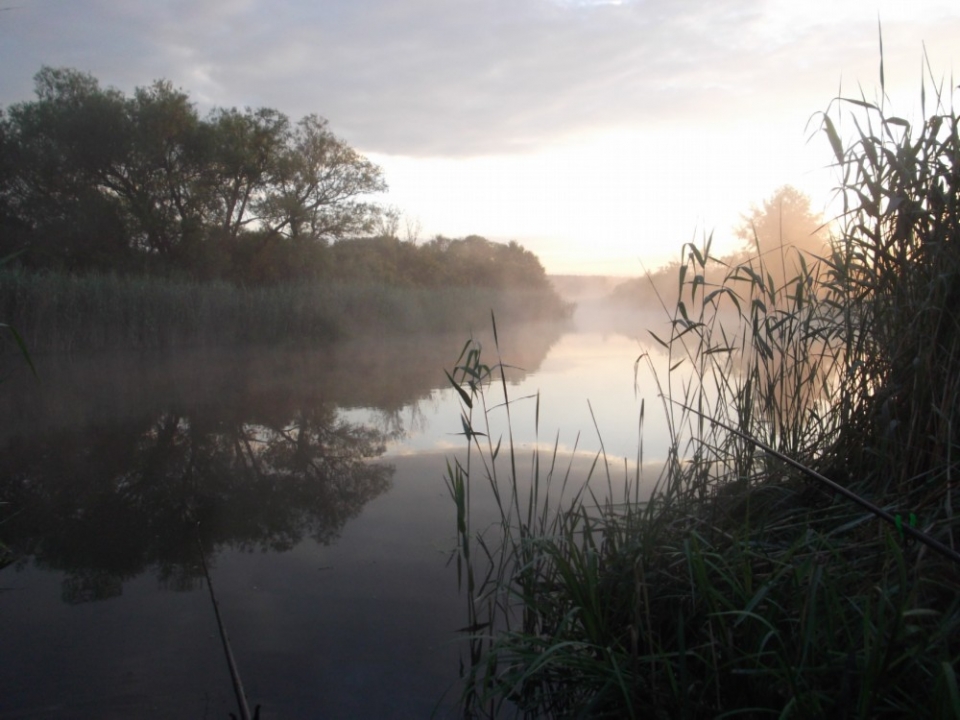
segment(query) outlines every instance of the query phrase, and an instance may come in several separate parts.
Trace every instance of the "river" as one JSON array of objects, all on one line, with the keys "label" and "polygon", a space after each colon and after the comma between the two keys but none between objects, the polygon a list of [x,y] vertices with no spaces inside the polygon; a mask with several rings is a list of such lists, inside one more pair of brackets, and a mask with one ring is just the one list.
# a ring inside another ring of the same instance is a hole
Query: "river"
[{"label": "river", "polygon": [[[446,462],[464,450],[460,399],[446,378],[467,338],[460,336],[355,341],[324,350],[193,351],[154,356],[37,358],[38,381],[15,359],[5,362],[0,393],[5,407],[0,435],[0,537],[13,551],[13,561],[0,571],[0,718],[225,718],[237,709],[201,559],[205,560],[251,707],[261,705],[261,718],[444,718],[454,715],[464,648],[456,631],[467,622],[451,556],[456,544],[455,511],[444,482]],[[521,467],[527,468],[534,448],[567,464],[575,450],[571,482],[582,484],[589,464],[601,453],[615,478],[634,471],[637,458],[641,401],[646,403],[643,462],[656,461],[667,440],[658,429],[655,387],[635,391],[634,362],[649,349],[622,335],[549,326],[502,329],[498,342],[508,373],[513,439]],[[488,389],[492,435],[509,442],[500,385]],[[486,363],[498,360],[492,336],[479,333]]]}]

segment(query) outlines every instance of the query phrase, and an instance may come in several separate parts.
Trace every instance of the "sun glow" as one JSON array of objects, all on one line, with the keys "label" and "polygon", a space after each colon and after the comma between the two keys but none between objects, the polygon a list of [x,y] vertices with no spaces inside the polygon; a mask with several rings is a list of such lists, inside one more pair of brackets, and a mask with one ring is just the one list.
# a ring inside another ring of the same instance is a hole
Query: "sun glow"
[{"label": "sun glow", "polygon": [[497,240],[515,239],[538,254],[549,272],[635,275],[676,257],[683,243],[713,232],[719,253],[736,245],[732,230],[741,216],[783,184],[792,184],[812,196],[814,209],[825,206],[833,179],[824,169],[829,163],[828,153],[815,142],[805,144],[802,126],[794,132],[795,142],[785,142],[780,128],[763,134],[743,128],[690,132],[682,128],[667,128],[650,134],[619,130],[568,141],[528,155],[449,159],[372,156],[383,167],[390,186],[389,199],[420,223],[421,236],[478,234]]}]

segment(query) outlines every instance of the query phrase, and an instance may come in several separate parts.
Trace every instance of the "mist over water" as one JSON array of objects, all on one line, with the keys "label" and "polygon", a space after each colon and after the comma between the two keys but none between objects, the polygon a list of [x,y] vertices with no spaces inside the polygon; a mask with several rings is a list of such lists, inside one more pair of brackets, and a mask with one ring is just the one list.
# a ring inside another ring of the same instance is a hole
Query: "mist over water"
[{"label": "mist over water", "polygon": [[[4,514],[4,538],[16,560],[0,572],[0,611],[7,620],[0,669],[0,716],[127,717],[224,716],[235,709],[197,548],[198,532],[251,703],[263,705],[263,716],[426,717],[435,706],[452,713],[460,651],[455,630],[463,625],[462,604],[448,560],[455,545],[455,513],[442,478],[447,460],[464,451],[459,399],[447,379],[468,336],[446,335],[357,340],[320,350],[179,351],[160,358],[138,353],[37,359],[39,382],[14,361],[3,366],[5,414],[0,419],[0,498],[14,511]],[[505,363],[515,448],[520,467],[530,467],[533,448],[541,448],[575,484],[584,480],[594,459],[605,452],[614,479],[634,470],[640,439],[640,401],[655,402],[655,391],[642,383],[635,391],[634,363],[649,347],[606,326],[600,296],[584,303],[572,323],[498,327],[499,355],[490,329],[476,332],[485,363]],[[502,385],[487,388],[491,438],[509,444]],[[643,431],[644,460],[655,465],[666,440],[649,420]],[[475,504],[480,518],[485,507],[479,494]]]}]

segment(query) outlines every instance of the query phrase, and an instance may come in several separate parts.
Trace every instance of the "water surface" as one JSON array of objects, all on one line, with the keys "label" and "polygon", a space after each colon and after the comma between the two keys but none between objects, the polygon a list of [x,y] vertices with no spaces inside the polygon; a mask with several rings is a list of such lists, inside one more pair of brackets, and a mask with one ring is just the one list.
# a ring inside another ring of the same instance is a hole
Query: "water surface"
[{"label": "water surface", "polygon": [[[39,383],[14,362],[5,364],[0,439],[0,537],[14,552],[15,561],[0,571],[0,718],[226,717],[237,710],[200,559],[205,556],[251,705],[262,704],[262,717],[421,717],[453,715],[461,650],[456,631],[466,620],[450,557],[455,544],[455,515],[442,478],[446,460],[463,449],[459,399],[446,380],[466,337],[364,341],[322,351],[264,350],[176,353],[167,357],[121,356],[38,360]],[[558,449],[562,462],[576,448],[573,482],[582,482],[592,458],[602,452],[619,472],[637,458],[639,403],[652,392],[634,392],[634,362],[645,349],[622,335],[564,332],[557,328],[520,328],[500,333],[502,360],[507,364],[515,444],[522,467],[535,447]],[[507,438],[501,386],[489,389],[491,434]],[[643,435],[648,459],[663,442],[656,425],[648,422]],[[497,361],[492,336],[481,336],[487,362]]]}]

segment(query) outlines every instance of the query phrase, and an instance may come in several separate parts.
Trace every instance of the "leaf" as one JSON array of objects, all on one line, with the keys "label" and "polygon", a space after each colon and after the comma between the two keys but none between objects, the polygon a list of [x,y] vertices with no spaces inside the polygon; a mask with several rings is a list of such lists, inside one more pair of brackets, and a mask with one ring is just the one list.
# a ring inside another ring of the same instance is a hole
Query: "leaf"
[{"label": "leaf", "polygon": [[738,618],[734,623],[734,627],[740,625],[743,620],[752,615],[753,611],[764,599],[773,587],[773,583],[768,582],[762,586],[754,596],[748,603]]},{"label": "leaf", "polygon": [[669,344],[660,338],[652,331],[648,330],[648,332],[654,339],[658,343],[665,348],[669,348]]},{"label": "leaf", "polygon": [[705,261],[703,256],[700,252],[696,246],[691,243],[690,247],[693,254],[699,266],[702,268],[705,266]]},{"label": "leaf", "polygon": [[950,662],[942,660],[941,665],[944,681],[946,685],[951,707],[954,717],[960,718],[960,689],[958,689],[958,684],[955,670]]},{"label": "leaf", "polygon": [[881,92],[885,92],[885,81],[883,56],[882,26],[878,15],[878,34],[880,58],[880,80]]},{"label": "leaf", "polygon": [[824,129],[831,145],[838,163],[843,163],[844,154],[843,147],[832,121],[827,115],[824,115]]},{"label": "leaf", "polygon": [[692,286],[691,294],[691,298],[695,299],[698,286],[705,285],[705,279],[703,274],[697,274],[694,278]]},{"label": "leaf", "polygon": [[467,407],[471,409],[473,408],[472,400],[466,392],[453,378],[447,370],[443,370],[451,384],[456,390]]},{"label": "leaf", "polygon": [[5,328],[10,332],[19,348],[25,360],[29,366],[34,376],[39,377],[31,358],[25,342],[16,329],[11,325],[4,323],[0,323],[0,328]]},{"label": "leaf", "polygon": [[476,437],[486,437],[486,433],[478,432],[473,429],[465,415],[461,414],[461,421],[463,429],[463,434],[469,439]]},{"label": "leaf", "polygon": [[859,100],[852,98],[844,98],[843,101],[844,102],[856,105],[862,107],[866,109],[876,111],[880,111],[876,104],[868,102],[863,100]]}]

